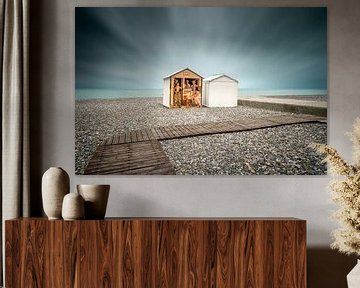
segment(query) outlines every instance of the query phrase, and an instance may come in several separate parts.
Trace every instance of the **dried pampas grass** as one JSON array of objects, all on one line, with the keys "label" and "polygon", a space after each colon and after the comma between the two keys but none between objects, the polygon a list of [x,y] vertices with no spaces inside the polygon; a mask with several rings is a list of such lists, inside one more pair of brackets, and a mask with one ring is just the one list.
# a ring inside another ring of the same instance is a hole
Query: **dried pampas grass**
[{"label": "dried pampas grass", "polygon": [[350,138],[353,143],[353,147],[354,165],[351,165],[342,158],[335,148],[322,144],[312,144],[311,147],[320,153],[326,155],[325,161],[329,164],[330,172],[336,177],[330,184],[329,187],[331,191],[331,198],[338,205],[338,209],[333,213],[332,218],[342,225],[342,226],[331,233],[334,239],[331,247],[347,254],[356,254],[360,256],[360,117],[355,122],[352,133],[350,133]]}]

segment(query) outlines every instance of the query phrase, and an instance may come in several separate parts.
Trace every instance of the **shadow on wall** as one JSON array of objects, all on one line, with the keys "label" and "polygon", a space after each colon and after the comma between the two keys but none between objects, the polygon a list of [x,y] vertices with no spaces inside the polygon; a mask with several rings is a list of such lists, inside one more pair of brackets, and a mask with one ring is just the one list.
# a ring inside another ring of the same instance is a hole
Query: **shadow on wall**
[{"label": "shadow on wall", "polygon": [[307,249],[307,261],[308,265],[307,269],[308,283],[308,288],[347,288],[346,276],[352,269],[356,264],[356,256],[349,256],[327,248],[321,248],[317,249]]}]

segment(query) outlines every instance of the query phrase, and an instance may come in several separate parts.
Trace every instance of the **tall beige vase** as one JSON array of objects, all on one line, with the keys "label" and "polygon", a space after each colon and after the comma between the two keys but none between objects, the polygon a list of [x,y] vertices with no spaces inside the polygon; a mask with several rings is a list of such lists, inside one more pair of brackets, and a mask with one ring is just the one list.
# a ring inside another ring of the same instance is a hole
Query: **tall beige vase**
[{"label": "tall beige vase", "polygon": [[78,193],[82,196],[85,202],[85,219],[103,219],[106,213],[108,198],[110,189],[110,185],[96,185],[80,184],[82,185],[77,185],[77,189]]},{"label": "tall beige vase", "polygon": [[43,174],[42,181],[42,192],[43,208],[45,213],[49,219],[61,219],[62,207],[63,199],[65,195],[69,193],[69,185],[70,183],[69,176],[66,171],[59,167],[51,167]]}]

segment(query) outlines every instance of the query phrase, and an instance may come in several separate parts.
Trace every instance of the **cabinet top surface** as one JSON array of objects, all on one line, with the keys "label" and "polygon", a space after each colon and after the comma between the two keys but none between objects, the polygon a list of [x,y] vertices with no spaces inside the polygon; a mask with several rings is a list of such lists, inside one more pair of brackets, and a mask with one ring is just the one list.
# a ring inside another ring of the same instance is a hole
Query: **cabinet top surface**
[{"label": "cabinet top surface", "polygon": [[[307,220],[297,218],[289,217],[109,217],[102,220],[74,220],[77,221],[132,221],[136,220],[145,221],[305,221]],[[28,218],[18,218],[6,220],[7,221],[30,221],[34,220],[41,221],[65,221],[61,219],[55,220],[49,220],[45,217],[41,218],[40,217],[34,218],[30,217]]]}]

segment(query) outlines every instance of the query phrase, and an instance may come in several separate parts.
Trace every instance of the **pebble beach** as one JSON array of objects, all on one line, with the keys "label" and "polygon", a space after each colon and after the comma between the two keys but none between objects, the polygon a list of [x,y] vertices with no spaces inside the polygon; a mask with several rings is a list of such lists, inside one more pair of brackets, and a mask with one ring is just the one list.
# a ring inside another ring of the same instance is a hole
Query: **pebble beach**
[{"label": "pebble beach", "polygon": [[[175,168],[176,174],[185,175],[305,175],[321,175],[326,173],[326,166],[321,162],[323,158],[307,147],[311,143],[326,143],[327,135],[327,125],[323,123],[305,123],[233,133],[218,134],[161,141],[161,145]],[[75,135],[75,164],[76,174],[82,174],[89,160],[99,144],[105,139],[121,132],[152,127],[185,124],[196,124],[241,119],[265,117],[273,115],[289,115],[289,113],[241,106],[230,108],[191,108],[169,109],[162,105],[162,98],[128,98],[119,100],[76,100]],[[315,101],[321,100],[324,98],[313,96]]]}]

